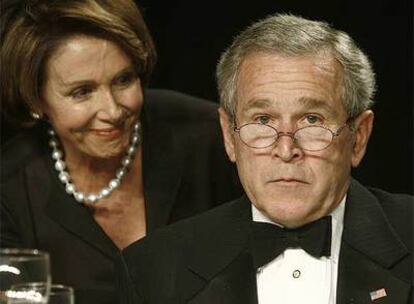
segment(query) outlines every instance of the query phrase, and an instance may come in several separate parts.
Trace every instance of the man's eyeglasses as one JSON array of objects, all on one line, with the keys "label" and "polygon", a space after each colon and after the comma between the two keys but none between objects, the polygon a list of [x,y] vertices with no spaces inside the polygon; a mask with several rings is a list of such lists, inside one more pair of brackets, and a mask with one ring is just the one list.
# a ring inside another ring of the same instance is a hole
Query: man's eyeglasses
[{"label": "man's eyeglasses", "polygon": [[292,132],[280,132],[272,126],[259,123],[250,123],[234,128],[235,132],[239,133],[240,138],[243,143],[252,148],[258,148],[256,149],[266,148],[273,145],[282,136],[287,136],[291,137],[294,143],[302,149],[308,151],[319,151],[327,148],[332,142],[348,124],[348,122],[338,128],[336,132],[324,126],[319,126],[313,125],[300,128]]}]

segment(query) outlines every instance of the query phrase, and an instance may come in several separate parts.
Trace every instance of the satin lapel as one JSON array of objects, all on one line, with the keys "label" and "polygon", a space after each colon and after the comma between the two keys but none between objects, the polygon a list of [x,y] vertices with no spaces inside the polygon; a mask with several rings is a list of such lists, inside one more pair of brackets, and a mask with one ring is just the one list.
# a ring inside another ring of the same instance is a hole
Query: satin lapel
[{"label": "satin lapel", "polygon": [[178,139],[177,131],[173,129],[174,124],[168,121],[164,121],[156,110],[151,108],[151,100],[146,100],[144,106],[142,118],[143,126],[143,167],[144,187],[146,206],[147,231],[152,231],[156,228],[166,225],[168,222],[173,203],[177,194],[181,180],[186,150],[185,146]]},{"label": "satin lapel", "polygon": [[[387,269],[380,266],[353,248],[349,245],[345,243],[341,249],[341,257],[339,269],[339,274],[337,298],[337,304],[370,304],[374,303],[391,304],[404,304],[408,303],[408,298],[410,290],[409,284],[395,277]],[[377,292],[379,298],[373,301],[371,299],[370,293]],[[385,290],[386,296],[380,294]]]},{"label": "satin lapel", "polygon": [[251,256],[247,251],[251,219],[250,202],[244,197],[229,205],[219,218],[211,219],[210,228],[196,233],[197,238],[188,250],[188,271],[183,274],[181,289],[186,291],[183,297],[184,302],[201,304],[206,303],[223,303],[252,304],[257,303],[256,280],[256,274],[254,270]]},{"label": "satin lapel", "polygon": [[[339,262],[337,297],[337,304],[346,304],[385,303],[394,304],[407,303],[411,285],[404,280],[395,276],[389,269],[397,263],[407,263],[408,268],[409,251],[400,240],[386,219],[375,197],[358,183],[352,180],[347,199],[346,206],[342,244]],[[377,296],[381,296],[377,300],[371,301],[370,293],[378,291]],[[386,296],[381,295],[385,290]]]},{"label": "satin lapel", "polygon": [[234,259],[228,266],[210,280],[206,286],[198,293],[193,298],[188,301],[189,304],[208,304],[212,303],[219,304],[257,304],[256,272],[254,270],[252,259],[251,255],[247,252],[242,252],[239,256]]},{"label": "satin lapel", "polygon": [[[28,184],[29,197],[33,206],[44,206],[46,215],[56,222],[69,232],[98,250],[110,258],[114,258],[118,251],[116,247],[110,239],[96,223],[87,208],[79,204],[70,196],[65,193],[63,186],[58,180],[56,174],[52,168],[53,164],[46,154],[43,158],[40,158],[33,162],[31,166],[26,169],[27,179],[31,181]],[[49,172],[48,176],[44,172]]]}]

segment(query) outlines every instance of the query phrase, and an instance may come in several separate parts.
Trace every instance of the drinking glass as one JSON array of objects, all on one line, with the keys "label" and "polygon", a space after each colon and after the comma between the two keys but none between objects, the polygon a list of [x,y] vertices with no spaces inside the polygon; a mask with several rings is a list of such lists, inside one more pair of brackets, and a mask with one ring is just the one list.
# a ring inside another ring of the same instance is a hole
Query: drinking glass
[{"label": "drinking glass", "polygon": [[49,254],[45,252],[34,249],[0,249],[0,304],[16,304],[47,303],[51,282],[50,269]]},{"label": "drinking glass", "polygon": [[74,293],[73,288],[68,286],[62,285],[52,284],[50,290],[49,300],[48,304],[73,304],[75,303],[74,298]]}]

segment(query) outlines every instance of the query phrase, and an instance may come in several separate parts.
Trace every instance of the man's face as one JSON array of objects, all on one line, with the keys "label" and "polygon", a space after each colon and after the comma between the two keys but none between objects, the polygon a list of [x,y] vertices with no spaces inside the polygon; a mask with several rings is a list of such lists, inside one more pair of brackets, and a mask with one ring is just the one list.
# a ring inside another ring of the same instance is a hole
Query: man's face
[{"label": "man's face", "polygon": [[[247,195],[255,206],[274,221],[288,227],[298,227],[330,213],[340,202],[348,188],[351,166],[357,166],[363,156],[372,126],[373,116],[371,111],[364,112],[356,118],[354,134],[347,125],[326,149],[314,152],[305,151],[298,147],[289,136],[281,136],[275,144],[267,148],[257,149],[249,147],[242,142],[238,133],[232,130],[228,115],[221,109],[220,114],[227,152],[231,160],[236,162],[240,178]],[[328,56],[285,57],[273,54],[255,53],[248,56],[242,63],[239,76],[236,106],[236,123],[238,127],[251,122],[270,125],[280,132],[293,132],[299,128],[311,125],[318,125],[327,127],[335,133],[348,119],[346,111],[342,103],[342,66]]]}]

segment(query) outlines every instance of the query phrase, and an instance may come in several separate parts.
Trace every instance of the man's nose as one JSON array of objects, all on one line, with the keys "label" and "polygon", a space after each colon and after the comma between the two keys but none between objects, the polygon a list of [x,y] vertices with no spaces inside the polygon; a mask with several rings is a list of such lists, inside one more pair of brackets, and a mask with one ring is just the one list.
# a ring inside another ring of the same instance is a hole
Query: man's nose
[{"label": "man's nose", "polygon": [[289,132],[280,132],[272,150],[272,156],[277,157],[286,162],[292,161],[301,158],[303,155],[303,150],[295,143],[294,134]]}]

